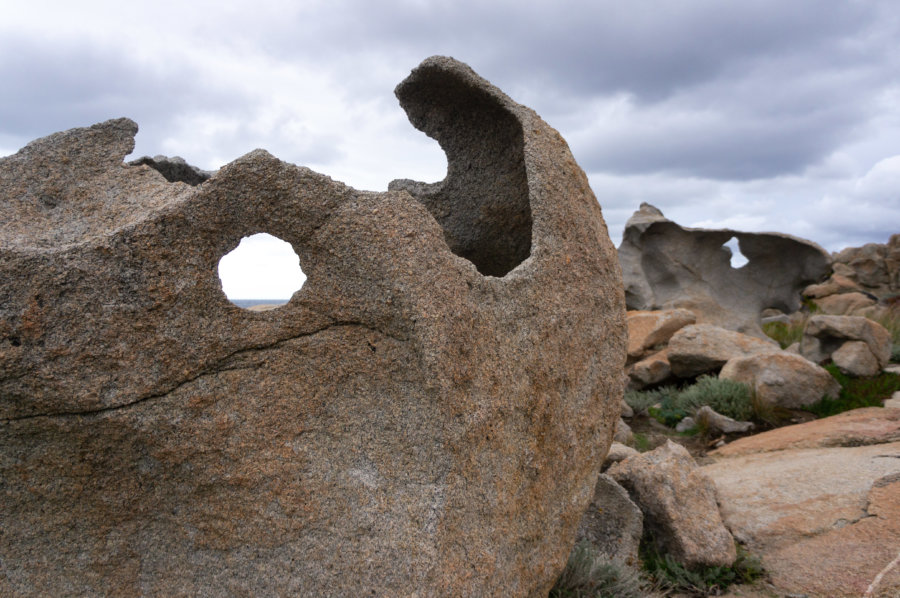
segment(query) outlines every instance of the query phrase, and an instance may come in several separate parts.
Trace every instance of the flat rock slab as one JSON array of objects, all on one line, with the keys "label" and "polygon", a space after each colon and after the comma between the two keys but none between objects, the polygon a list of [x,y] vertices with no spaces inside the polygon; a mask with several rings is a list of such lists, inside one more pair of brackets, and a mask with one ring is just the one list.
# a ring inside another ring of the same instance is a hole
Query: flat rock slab
[{"label": "flat rock slab", "polygon": [[[716,461],[702,469],[716,484],[723,519],[735,537],[761,556],[774,584],[782,591],[821,597],[860,597],[875,578],[900,552],[900,440],[896,440],[900,411],[872,408],[781,429],[743,439],[710,454]],[[876,596],[894,596],[900,589],[900,578],[895,570],[882,578]],[[859,441],[876,442],[879,438],[885,442],[856,446],[841,446]],[[886,420],[879,425],[877,411]]]},{"label": "flat rock slab", "polygon": [[786,426],[737,440],[709,453],[713,457],[732,457],[764,452],[812,448],[848,447],[890,443],[900,441],[900,409],[869,407],[849,411],[833,416],[790,426]]},{"label": "flat rock slab", "polygon": [[[436,56],[423,62],[395,91],[413,124],[438,140],[448,156],[448,178],[436,184],[395,181],[386,193],[361,192],[257,149],[194,185],[169,180],[151,164],[124,164],[138,126],[126,118],[51,135],[0,162],[0,596],[118,595],[479,596],[545,596],[565,563],[619,417],[625,355],[624,299],[617,260],[596,200],[561,136],[538,117],[457,61]],[[222,293],[216,264],[242,237],[264,231],[290,242],[308,279],[282,308],[258,312],[237,308]]]}]

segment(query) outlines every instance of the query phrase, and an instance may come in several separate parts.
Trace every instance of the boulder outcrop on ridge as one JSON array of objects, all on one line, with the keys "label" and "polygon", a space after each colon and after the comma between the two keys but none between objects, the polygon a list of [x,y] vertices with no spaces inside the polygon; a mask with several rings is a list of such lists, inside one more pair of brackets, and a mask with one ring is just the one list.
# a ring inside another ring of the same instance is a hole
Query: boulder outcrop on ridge
[{"label": "boulder outcrop on ridge", "polygon": [[[561,136],[538,117],[457,61],[436,56],[423,62],[396,90],[413,124],[438,140],[448,156],[448,176],[435,186],[401,180],[384,193],[362,192],[258,150],[236,160],[197,185],[171,182],[150,166],[125,165],[138,126],[126,118],[51,135],[0,161],[0,478],[2,595],[217,595],[224,587],[239,595],[298,595],[545,596],[565,563],[619,415],[625,355],[624,301],[618,265],[597,201]],[[216,274],[216,262],[245,236],[264,231],[290,242],[309,278],[285,306],[260,313],[241,309],[227,301]]]},{"label": "boulder outcrop on ridge", "polygon": [[[807,321],[800,344],[801,354],[809,360],[819,363],[838,354],[837,365],[852,375],[872,376],[889,364],[891,353],[891,335],[881,324],[861,316],[814,315]],[[867,364],[860,371],[853,370],[852,364]],[[842,349],[848,343],[855,343],[846,349]]]},{"label": "boulder outcrop on ridge", "polygon": [[[800,306],[800,291],[810,284],[819,282],[830,273],[831,256],[824,249],[809,241],[779,233],[747,233],[726,229],[717,230],[685,228],[669,220],[655,207],[644,203],[627,222],[618,254],[623,273],[627,307],[633,310],[649,310],[686,308],[697,314],[699,323],[707,323],[762,337],[758,316],[764,309],[773,308],[785,313],[795,312]],[[733,253],[725,244],[736,238],[741,252],[749,262],[739,268],[733,268],[730,261]]]},{"label": "boulder outcrop on ridge", "polygon": [[879,296],[900,292],[900,234],[893,234],[886,244],[870,243],[860,247],[847,248],[833,255],[835,273],[843,276],[857,283],[866,290]]}]

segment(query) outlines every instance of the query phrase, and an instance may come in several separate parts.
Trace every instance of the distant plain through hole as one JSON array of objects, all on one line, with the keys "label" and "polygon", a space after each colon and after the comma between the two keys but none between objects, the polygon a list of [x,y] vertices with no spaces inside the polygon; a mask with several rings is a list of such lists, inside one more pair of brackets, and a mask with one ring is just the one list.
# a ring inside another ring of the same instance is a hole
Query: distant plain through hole
[{"label": "distant plain through hole", "polygon": [[260,311],[276,308],[286,303],[304,284],[306,277],[300,265],[298,256],[289,243],[266,233],[258,233],[242,239],[237,248],[222,257],[218,264],[218,272],[223,292],[233,304],[245,309]]}]

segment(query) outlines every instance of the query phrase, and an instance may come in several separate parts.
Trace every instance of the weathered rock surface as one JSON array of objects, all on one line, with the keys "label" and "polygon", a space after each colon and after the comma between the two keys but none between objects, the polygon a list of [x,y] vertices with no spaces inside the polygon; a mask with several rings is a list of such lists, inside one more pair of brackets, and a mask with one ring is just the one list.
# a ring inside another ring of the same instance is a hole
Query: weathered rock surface
[{"label": "weathered rock surface", "polygon": [[736,558],[735,546],[731,535],[723,525],[716,502],[716,489],[701,471],[685,448],[668,440],[665,445],[654,450],[631,457],[610,467],[606,473],[626,489],[644,514],[644,524],[651,532],[660,549],[678,561],[689,566],[712,565],[730,566]]},{"label": "weathered rock surface", "polygon": [[629,497],[628,492],[607,474],[601,474],[595,487],[594,495],[579,525],[576,541],[585,540],[589,542],[610,560],[617,560],[631,566],[638,566],[638,551],[643,529],[643,516],[640,510]]},{"label": "weathered rock surface", "polygon": [[708,324],[697,324],[684,327],[673,335],[666,350],[672,373],[683,378],[691,377],[721,369],[729,360],[759,354],[780,352],[779,346],[772,340],[764,340]]},{"label": "weathered rock surface", "polygon": [[800,347],[802,355],[817,363],[827,359],[847,341],[861,341],[865,343],[877,361],[879,369],[885,367],[890,360],[891,348],[891,334],[880,324],[862,316],[845,316],[815,315],[809,319],[803,333]]},{"label": "weathered rock surface", "polygon": [[824,282],[811,285],[802,291],[803,296],[812,299],[818,299],[837,294],[857,292],[861,290],[859,285],[854,281],[847,277],[834,273]]},{"label": "weathered rock surface", "polygon": [[[710,454],[717,462],[702,468],[716,483],[723,518],[735,537],[760,556],[773,582],[782,592],[802,593],[811,597],[834,598],[862,596],[873,579],[896,557],[900,540],[900,409],[868,408],[740,439]],[[884,577],[875,596],[895,596],[900,589],[900,576],[895,573]]]},{"label": "weathered rock surface", "polygon": [[852,410],[830,417],[776,429],[741,439],[716,450],[712,455],[719,457],[734,457],[769,451],[781,451],[791,449],[806,449],[863,446],[900,442],[900,410],[871,407]]},{"label": "weathered rock surface", "polygon": [[825,397],[836,398],[840,391],[840,385],[825,369],[798,355],[784,351],[736,358],[728,361],[719,373],[719,377],[745,383],[754,391],[758,400],[776,406],[787,408],[798,408],[815,403]]},{"label": "weathered rock surface", "polygon": [[170,157],[158,155],[153,158],[146,156],[128,163],[129,165],[134,166],[146,165],[158,171],[168,182],[182,182],[192,185],[197,185],[202,183],[209,179],[214,173],[210,171],[206,171],[187,163],[181,156]]},{"label": "weathered rock surface", "polygon": [[[396,89],[412,123],[437,139],[448,155],[448,176],[435,186],[399,181],[386,193],[361,192],[257,150],[231,163],[198,186],[170,182],[152,167],[124,165],[138,127],[127,118],[51,135],[0,161],[0,564],[0,595],[295,595],[546,596],[569,552],[618,418],[625,353],[624,300],[615,256],[596,199],[559,134],[458,61],[432,57]],[[246,235],[264,231],[291,242],[308,280],[284,307],[262,313],[239,309],[225,298],[216,273],[217,261]]]},{"label": "weathered rock surface", "polygon": [[900,234],[893,234],[886,244],[869,243],[861,247],[844,249],[833,256],[836,272],[840,271],[845,276],[855,281],[868,290],[882,296],[900,291]]},{"label": "weathered rock surface", "polygon": [[839,370],[847,375],[861,377],[876,375],[882,370],[878,360],[870,349],[868,344],[862,341],[847,341],[831,354],[833,363]]},{"label": "weathered rock surface", "polygon": [[852,315],[866,308],[876,305],[877,301],[871,297],[865,294],[857,292],[846,293],[831,295],[816,300],[815,303],[818,308],[820,313],[830,315]]},{"label": "weathered rock surface", "polygon": [[673,310],[647,311],[629,311],[626,315],[628,331],[628,358],[638,357],[657,346],[667,343],[674,333],[685,326],[696,322],[696,317],[691,311],[680,309]]},{"label": "weathered rock surface", "polygon": [[620,417],[617,422],[613,437],[613,441],[618,443],[625,444],[631,443],[634,437],[633,433],[629,425]]},{"label": "weathered rock surface", "polygon": [[610,446],[608,453],[604,462],[604,467],[617,463],[631,457],[640,454],[637,450],[621,443],[614,441]]},{"label": "weathered rock surface", "polygon": [[671,366],[668,359],[668,349],[664,349],[651,355],[632,365],[628,370],[628,375],[631,381],[632,386],[638,388],[662,382],[672,376]]},{"label": "weathered rock surface", "polygon": [[[698,315],[699,321],[759,336],[763,335],[759,326],[759,315],[763,309],[775,308],[785,313],[791,313],[800,308],[800,291],[830,274],[831,256],[815,243],[786,235],[771,233],[744,233],[726,229],[714,230],[684,228],[665,218],[659,209],[644,203],[627,223],[618,253],[623,272],[628,309],[637,310],[686,308]],[[731,267],[731,250],[725,246],[731,239],[737,239],[741,253],[750,261],[738,269]]]},{"label": "weathered rock surface", "polygon": [[746,421],[739,421],[716,412],[709,405],[705,405],[696,411],[695,416],[696,420],[705,426],[710,434],[725,434],[744,433],[754,429],[754,423]]}]

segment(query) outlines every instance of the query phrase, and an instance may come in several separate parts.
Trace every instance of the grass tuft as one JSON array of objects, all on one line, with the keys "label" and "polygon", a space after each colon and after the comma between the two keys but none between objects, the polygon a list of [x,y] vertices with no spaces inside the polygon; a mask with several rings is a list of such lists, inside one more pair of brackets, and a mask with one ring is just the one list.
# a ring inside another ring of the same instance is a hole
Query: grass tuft
[{"label": "grass tuft", "polygon": [[782,349],[785,349],[794,343],[801,341],[806,323],[806,317],[801,320],[789,323],[779,322],[770,322],[762,324],[762,329],[765,334],[779,343]]},{"label": "grass tuft", "polygon": [[900,375],[884,372],[876,376],[863,378],[850,377],[844,374],[833,364],[829,364],[824,367],[838,382],[841,387],[839,395],[836,399],[824,398],[820,401],[805,408],[819,417],[826,417],[857,408],[882,406],[884,400],[900,389]]},{"label": "grass tuft", "polygon": [[619,562],[609,560],[587,541],[582,541],[575,546],[563,572],[549,593],[548,598],[650,598],[658,596],[653,590],[651,583],[639,571]]},{"label": "grass tuft", "polygon": [[663,555],[656,550],[652,541],[643,542],[641,556],[645,569],[658,586],[673,592],[686,593],[702,596],[718,595],[732,585],[750,583],[765,575],[760,559],[748,553],[741,545],[737,544],[737,558],[731,567],[718,566],[695,568],[688,568],[676,561],[668,554]]}]

